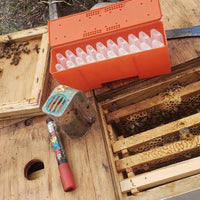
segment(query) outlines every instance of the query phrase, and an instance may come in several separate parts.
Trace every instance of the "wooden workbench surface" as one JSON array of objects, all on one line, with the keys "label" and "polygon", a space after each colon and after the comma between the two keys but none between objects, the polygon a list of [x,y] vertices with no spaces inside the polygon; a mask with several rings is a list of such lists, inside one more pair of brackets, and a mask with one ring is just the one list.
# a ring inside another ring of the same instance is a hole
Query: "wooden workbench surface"
[{"label": "wooden workbench surface", "polygon": [[[87,200],[93,200],[97,199],[104,200],[112,200],[116,199],[111,174],[105,149],[101,124],[98,118],[87,135],[80,139],[72,140],[65,134],[61,134],[69,163],[70,163],[77,187],[76,190],[67,193],[63,191],[58,172],[56,159],[49,140],[49,136],[45,121],[48,116],[44,116],[34,118],[30,126],[25,126],[23,122],[11,125],[8,122],[0,123],[0,199],[5,200],[41,200],[50,199],[54,200],[61,199],[76,200],[80,199]],[[166,29],[185,27],[200,24],[200,0],[161,0],[161,6],[163,15],[162,19]],[[189,38],[169,41],[169,49],[172,66],[200,56],[200,38]],[[44,169],[37,174],[38,178],[34,180],[27,180],[24,175],[24,169],[27,163],[35,159],[41,160],[44,164]],[[96,109],[94,97],[90,96],[91,105]],[[49,86],[52,90],[54,86],[49,78]]]},{"label": "wooden workbench surface", "polygon": [[[57,163],[50,141],[46,123],[47,115],[34,118],[30,125],[26,126],[23,121],[13,125],[0,129],[0,141],[1,145],[0,150],[0,199],[18,200],[20,199],[25,200],[31,200],[38,199],[45,200],[54,199],[106,199],[109,195],[109,199],[115,199],[114,191],[103,140],[99,119],[96,120],[91,129],[83,138],[74,140],[70,139],[66,134],[61,133],[63,143],[74,177],[77,189],[67,193],[64,191],[60,180]],[[44,168],[31,176],[36,180],[28,180],[25,176],[25,167],[31,160],[38,160],[44,162]],[[91,98],[91,103],[95,109],[95,107],[93,98]]]}]

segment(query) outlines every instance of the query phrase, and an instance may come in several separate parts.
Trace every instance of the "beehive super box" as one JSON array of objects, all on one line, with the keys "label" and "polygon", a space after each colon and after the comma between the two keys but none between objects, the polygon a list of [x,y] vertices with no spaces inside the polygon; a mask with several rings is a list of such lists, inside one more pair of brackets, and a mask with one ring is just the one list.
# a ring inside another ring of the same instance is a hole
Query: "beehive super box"
[{"label": "beehive super box", "polygon": [[[59,83],[83,91],[99,88],[104,83],[133,76],[137,76],[140,78],[146,78],[168,73],[170,72],[170,63],[167,43],[162,21],[161,23],[161,13],[159,0],[148,0],[143,1],[133,0],[128,0],[121,2],[97,9],[84,12],[49,21],[49,41],[52,48],[51,53],[50,72]],[[120,35],[127,40],[129,34],[131,33],[137,36],[140,31],[143,31],[150,36],[150,30],[154,28],[159,31],[164,37],[164,46],[159,48],[149,50],[117,57],[68,69],[56,72],[55,66],[57,62],[56,57],[57,52],[65,55],[65,51],[70,49],[73,53],[78,46],[85,50],[86,45],[90,44],[94,47],[100,40],[104,45],[108,39],[112,39],[115,42]]]}]

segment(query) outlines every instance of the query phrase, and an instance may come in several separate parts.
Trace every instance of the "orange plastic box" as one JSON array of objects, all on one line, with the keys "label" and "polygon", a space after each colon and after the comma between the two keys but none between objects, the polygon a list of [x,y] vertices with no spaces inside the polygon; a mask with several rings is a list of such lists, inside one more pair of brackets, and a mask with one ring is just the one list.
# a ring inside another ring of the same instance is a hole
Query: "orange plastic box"
[{"label": "orange plastic box", "polygon": [[[49,41],[52,48],[51,53],[50,68],[50,72],[59,83],[83,91],[99,88],[104,83],[129,77],[138,76],[140,79],[168,73],[171,71],[169,58],[168,47],[164,30],[163,23],[160,21],[161,17],[161,12],[159,0],[127,0],[125,1],[109,5],[105,7],[76,14],[49,21]],[[100,41],[105,45],[107,40],[111,39],[115,42],[120,35],[127,40],[128,35],[131,33],[137,36],[140,31],[143,31],[150,36],[150,30],[154,28],[160,32],[161,32],[164,38],[164,46],[162,47],[122,56],[76,67],[57,72],[55,66],[57,62],[56,57],[57,52],[65,55],[65,51],[68,49],[75,53],[75,48],[80,47],[85,51],[85,47],[89,44],[96,48],[96,43]]]}]

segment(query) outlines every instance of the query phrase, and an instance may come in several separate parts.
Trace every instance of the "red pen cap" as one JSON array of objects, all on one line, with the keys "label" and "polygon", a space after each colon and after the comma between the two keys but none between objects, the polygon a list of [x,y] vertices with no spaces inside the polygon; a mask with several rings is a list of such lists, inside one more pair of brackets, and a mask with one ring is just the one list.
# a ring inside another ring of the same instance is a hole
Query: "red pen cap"
[{"label": "red pen cap", "polygon": [[71,190],[75,189],[75,184],[72,174],[70,167],[68,163],[63,163],[58,166],[61,178],[61,179],[63,186],[63,187],[66,192]]}]

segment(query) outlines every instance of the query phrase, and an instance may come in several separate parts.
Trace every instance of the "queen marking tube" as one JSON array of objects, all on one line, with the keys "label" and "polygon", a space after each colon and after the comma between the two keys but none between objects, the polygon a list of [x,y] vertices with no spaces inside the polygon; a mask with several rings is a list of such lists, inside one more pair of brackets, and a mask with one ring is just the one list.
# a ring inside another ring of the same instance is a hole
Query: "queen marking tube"
[{"label": "queen marking tube", "polygon": [[48,129],[50,135],[51,141],[56,157],[58,163],[58,167],[60,175],[64,190],[67,192],[68,191],[75,189],[75,185],[74,180],[72,175],[71,170],[64,152],[64,148],[63,148],[60,136],[57,130],[57,127],[53,119],[52,118],[48,118],[46,121]]}]

